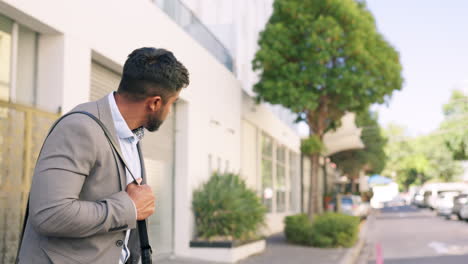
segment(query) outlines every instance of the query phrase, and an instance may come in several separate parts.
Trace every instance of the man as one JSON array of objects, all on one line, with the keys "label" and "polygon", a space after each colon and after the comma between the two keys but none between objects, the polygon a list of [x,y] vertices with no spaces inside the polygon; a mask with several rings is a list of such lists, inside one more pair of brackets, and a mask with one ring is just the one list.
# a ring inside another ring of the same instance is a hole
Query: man
[{"label": "man", "polygon": [[144,165],[139,142],[143,134],[143,130],[156,131],[168,115],[172,105],[178,98],[180,91],[189,84],[189,75],[187,70],[168,50],[152,48],[141,48],[132,52],[125,63],[122,77],[118,90],[95,102],[90,102],[78,106],[71,111],[86,111],[100,119],[110,132],[124,158],[128,168],[118,159],[117,152],[113,150],[100,126],[88,116],[81,114],[73,114],[62,119],[51,132],[45,142],[37,162],[33,178],[29,203],[29,215],[19,255],[19,263],[100,263],[109,264],[138,263],[140,256],[139,239],[136,227],[137,220],[144,220],[154,213],[155,198],[150,187],[146,184]]}]

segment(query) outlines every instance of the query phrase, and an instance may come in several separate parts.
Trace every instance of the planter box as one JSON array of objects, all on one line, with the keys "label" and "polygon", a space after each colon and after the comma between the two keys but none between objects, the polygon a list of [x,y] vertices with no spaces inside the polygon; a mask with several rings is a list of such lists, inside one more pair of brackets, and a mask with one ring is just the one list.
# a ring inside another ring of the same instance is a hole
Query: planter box
[{"label": "planter box", "polygon": [[248,242],[226,241],[217,242],[201,241],[190,241],[190,252],[191,257],[196,258],[201,260],[225,263],[235,263],[250,256],[258,254],[264,251],[266,247],[266,243],[265,240],[259,240],[255,241]]}]

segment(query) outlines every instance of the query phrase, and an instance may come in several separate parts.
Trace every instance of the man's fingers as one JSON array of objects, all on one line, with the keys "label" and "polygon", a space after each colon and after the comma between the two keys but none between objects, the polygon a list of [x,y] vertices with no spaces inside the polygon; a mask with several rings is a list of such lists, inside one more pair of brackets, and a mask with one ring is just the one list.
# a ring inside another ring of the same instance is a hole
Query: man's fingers
[{"label": "man's fingers", "polygon": [[131,183],[129,183],[126,188],[127,191],[129,188],[133,188],[137,186],[139,186],[133,182]]},{"label": "man's fingers", "polygon": [[141,184],[142,180],[141,176],[140,178],[137,178],[136,180],[138,184]]}]

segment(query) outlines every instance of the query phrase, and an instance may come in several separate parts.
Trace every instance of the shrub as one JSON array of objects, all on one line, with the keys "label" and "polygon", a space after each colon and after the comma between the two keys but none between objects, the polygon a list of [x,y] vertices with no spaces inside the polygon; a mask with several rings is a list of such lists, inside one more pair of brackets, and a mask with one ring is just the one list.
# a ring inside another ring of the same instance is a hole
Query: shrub
[{"label": "shrub", "polygon": [[297,215],[287,216],[285,219],[285,235],[287,240],[291,243],[305,245],[311,245],[312,240],[311,239],[312,224],[307,215],[305,214],[299,214]]},{"label": "shrub", "polygon": [[197,235],[198,239],[215,240],[246,240],[255,239],[259,228],[264,225],[266,209],[254,191],[248,189],[244,181],[237,175],[228,173],[226,174],[214,173],[212,177],[200,188],[194,192],[192,205],[195,216]]},{"label": "shrub", "polygon": [[312,245],[319,247],[350,247],[354,245],[358,238],[360,218],[356,217],[337,213],[326,213],[315,218],[312,227]]},{"label": "shrub", "polygon": [[359,218],[342,214],[334,213],[328,213],[314,217],[314,223],[311,223],[306,214],[303,214],[285,217],[285,234],[288,241],[292,243],[320,247],[352,247],[358,238],[359,228]]}]

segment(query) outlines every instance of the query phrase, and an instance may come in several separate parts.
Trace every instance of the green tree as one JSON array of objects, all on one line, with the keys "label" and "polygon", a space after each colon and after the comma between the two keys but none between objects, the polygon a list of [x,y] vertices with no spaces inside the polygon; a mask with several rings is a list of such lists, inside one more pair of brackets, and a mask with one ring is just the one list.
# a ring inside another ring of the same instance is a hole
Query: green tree
[{"label": "green tree", "polygon": [[461,91],[455,90],[453,92],[449,102],[444,107],[444,111],[445,119],[441,125],[441,130],[444,135],[445,142],[447,146],[453,154],[453,157],[457,160],[468,160],[468,96]]},{"label": "green tree", "polygon": [[[346,112],[361,112],[368,108],[370,104],[386,102],[394,90],[401,89],[402,81],[399,55],[377,30],[374,19],[363,1],[345,0],[275,0],[273,13],[259,39],[259,49],[254,58],[253,67],[259,74],[260,80],[254,87],[260,101],[265,101],[275,104],[280,104],[298,114],[298,121],[305,121],[310,129],[310,135],[315,135],[321,142],[326,132],[339,126],[339,121]],[[310,219],[319,207],[316,190],[320,151],[309,153],[312,165],[311,176],[311,185],[308,210]]]},{"label": "green tree", "polygon": [[[369,174],[376,174],[381,173],[385,166],[387,158],[384,150],[387,140],[384,136],[378,123],[378,116],[376,112],[368,111],[364,111],[357,114],[356,125],[362,129],[361,135],[361,139],[365,147],[364,149],[343,151],[335,154],[330,157],[333,162],[337,164],[337,167],[355,181],[359,177],[359,173],[362,171]],[[356,186],[353,180],[353,192],[356,191]]]},{"label": "green tree", "polygon": [[459,162],[454,159],[452,153],[445,143],[444,135],[439,130],[431,134],[411,138],[406,136],[402,128],[392,125],[387,131],[389,142],[385,149],[386,153],[389,158],[383,174],[390,177],[395,176],[397,181],[402,189],[406,189],[412,185],[421,185],[428,181],[453,181],[461,174],[462,168]]}]

